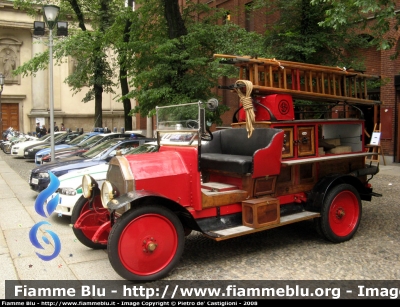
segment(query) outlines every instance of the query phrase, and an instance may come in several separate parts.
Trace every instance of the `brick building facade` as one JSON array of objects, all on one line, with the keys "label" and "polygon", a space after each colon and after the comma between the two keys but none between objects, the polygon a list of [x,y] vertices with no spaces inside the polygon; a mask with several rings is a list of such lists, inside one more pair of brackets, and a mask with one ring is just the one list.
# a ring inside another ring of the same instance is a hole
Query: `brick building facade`
[{"label": "brick building facade", "polygon": [[[375,123],[381,125],[382,136],[381,141],[382,148],[386,156],[393,156],[393,161],[400,162],[400,129],[399,124],[400,115],[398,111],[400,96],[400,58],[395,60],[391,59],[397,49],[378,51],[374,48],[371,49],[364,51],[366,67],[366,74],[379,75],[385,80],[385,84],[380,89],[380,95],[378,99],[382,101],[382,105],[373,107],[363,107],[364,114],[368,123],[369,133],[371,133]],[[223,8],[230,11],[230,21],[239,25],[245,28],[249,31],[255,31],[262,34],[268,26],[278,21],[278,15],[267,15],[264,9],[250,13],[245,10],[246,6],[253,4],[248,0],[196,0],[200,3],[207,4],[211,7]],[[237,108],[239,104],[239,100],[236,94],[220,90],[216,93],[222,98],[221,103],[230,107],[232,109],[222,117],[224,125],[228,126],[232,119],[233,113]],[[233,84],[232,80],[221,78],[221,85]],[[389,35],[394,36],[398,42],[400,31],[395,32],[393,30]],[[180,5],[184,5],[185,1],[179,0]],[[398,80],[397,84],[398,90],[396,90],[395,81]],[[400,1],[398,1],[398,6],[400,9]],[[399,76],[397,80],[395,76]]]}]

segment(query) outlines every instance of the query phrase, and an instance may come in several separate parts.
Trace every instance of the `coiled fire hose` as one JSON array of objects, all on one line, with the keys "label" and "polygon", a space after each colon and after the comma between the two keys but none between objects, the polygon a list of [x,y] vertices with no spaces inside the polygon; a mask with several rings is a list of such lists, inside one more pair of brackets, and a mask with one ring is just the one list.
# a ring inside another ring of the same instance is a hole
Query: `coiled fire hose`
[{"label": "coiled fire hose", "polygon": [[248,138],[250,138],[254,129],[253,124],[255,121],[255,117],[252,100],[251,94],[253,89],[253,85],[251,81],[247,80],[237,80],[234,85],[244,84],[246,88],[246,94],[244,95],[242,91],[241,91],[239,87],[235,87],[235,89],[239,97],[244,109],[246,113],[246,129],[248,133]]}]

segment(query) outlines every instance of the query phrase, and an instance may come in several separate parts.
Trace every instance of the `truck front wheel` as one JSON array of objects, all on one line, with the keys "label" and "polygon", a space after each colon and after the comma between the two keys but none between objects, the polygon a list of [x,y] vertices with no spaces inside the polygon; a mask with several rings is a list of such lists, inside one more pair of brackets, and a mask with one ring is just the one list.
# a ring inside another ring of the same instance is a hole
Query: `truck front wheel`
[{"label": "truck front wheel", "polygon": [[183,252],[185,235],[183,227],[177,216],[171,211],[164,207],[157,205],[146,205],[133,208],[117,219],[110,233],[108,240],[108,254],[110,262],[116,272],[122,277],[128,280],[142,281],[157,280],[166,276],[178,263]]},{"label": "truck front wheel", "polygon": [[357,190],[352,185],[346,184],[341,184],[331,189],[327,194],[321,209],[321,217],[316,220],[317,228],[318,232],[323,235],[326,239],[335,243],[338,243],[350,240],[353,237],[357,230],[361,219],[362,209],[361,199]]}]

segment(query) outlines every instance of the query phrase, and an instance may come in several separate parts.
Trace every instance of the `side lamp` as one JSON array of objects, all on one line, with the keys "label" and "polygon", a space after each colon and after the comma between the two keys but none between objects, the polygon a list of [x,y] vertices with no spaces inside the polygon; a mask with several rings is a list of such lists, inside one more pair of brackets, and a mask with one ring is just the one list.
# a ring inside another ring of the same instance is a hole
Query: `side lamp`
[{"label": "side lamp", "polygon": [[60,21],[58,22],[57,23],[57,36],[68,36],[68,22]]},{"label": "side lamp", "polygon": [[38,21],[34,21],[34,30],[33,34],[39,36],[44,36],[45,32],[45,22]]}]

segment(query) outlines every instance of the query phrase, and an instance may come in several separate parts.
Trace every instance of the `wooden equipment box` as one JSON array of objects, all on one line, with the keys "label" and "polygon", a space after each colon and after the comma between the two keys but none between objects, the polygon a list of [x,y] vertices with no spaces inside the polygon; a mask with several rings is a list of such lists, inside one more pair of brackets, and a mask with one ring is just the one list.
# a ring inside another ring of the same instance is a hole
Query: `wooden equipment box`
[{"label": "wooden equipment box", "polygon": [[279,199],[275,198],[267,197],[255,199],[247,200],[242,202],[242,222],[244,226],[255,228],[260,228],[268,225],[280,223],[280,212]]},{"label": "wooden equipment box", "polygon": [[298,127],[298,134],[297,138],[298,142],[298,156],[300,157],[304,156],[315,155],[314,140],[314,128],[315,127],[312,126],[308,127]]}]

